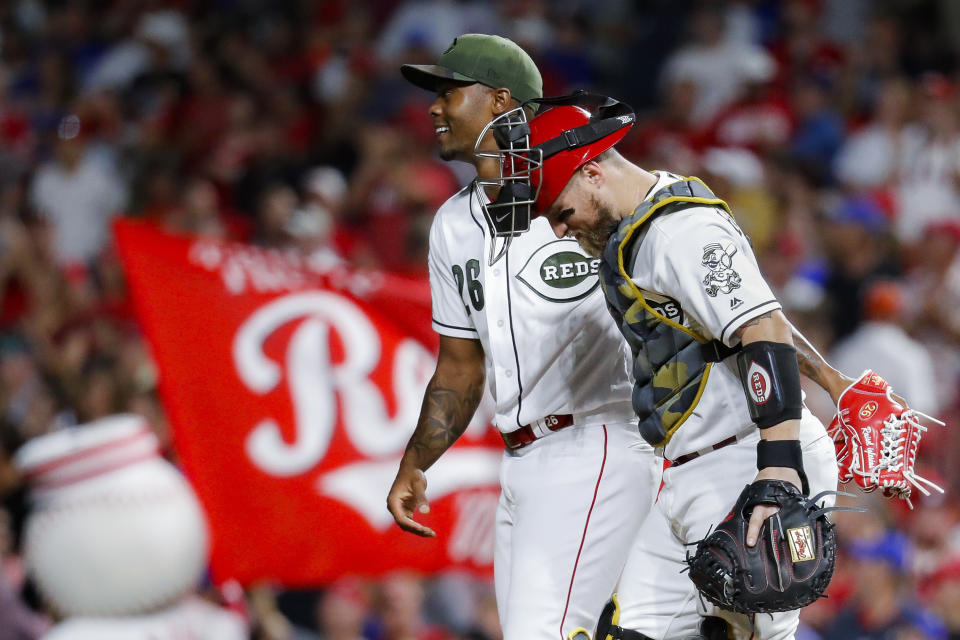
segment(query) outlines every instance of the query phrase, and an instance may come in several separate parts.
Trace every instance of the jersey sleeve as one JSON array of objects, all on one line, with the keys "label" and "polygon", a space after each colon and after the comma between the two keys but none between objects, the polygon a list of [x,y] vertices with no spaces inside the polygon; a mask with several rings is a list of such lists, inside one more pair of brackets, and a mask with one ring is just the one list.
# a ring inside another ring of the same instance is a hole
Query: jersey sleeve
[{"label": "jersey sleeve", "polygon": [[445,240],[442,222],[438,214],[431,228],[428,261],[432,306],[432,327],[438,334],[446,336],[473,339],[478,339],[479,335],[461,296],[462,282],[459,287],[454,275],[453,264],[450,258],[448,244]]},{"label": "jersey sleeve", "polygon": [[730,346],[735,342],[734,333],[747,321],[782,307],[762,276],[748,239],[726,213],[700,207],[670,215],[669,225],[656,225],[660,234],[658,251],[662,254],[655,270],[654,289],[677,298],[683,310],[715,338]]}]

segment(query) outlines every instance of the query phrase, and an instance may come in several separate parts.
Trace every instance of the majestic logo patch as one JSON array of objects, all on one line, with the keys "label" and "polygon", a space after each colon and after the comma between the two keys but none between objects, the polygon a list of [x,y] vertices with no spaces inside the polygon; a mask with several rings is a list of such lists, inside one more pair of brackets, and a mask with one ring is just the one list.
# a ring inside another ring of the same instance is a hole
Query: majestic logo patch
[{"label": "majestic logo patch", "polygon": [[787,535],[793,563],[815,560],[816,558],[813,546],[813,537],[811,529],[808,525],[803,527],[793,528],[787,529]]},{"label": "majestic logo patch", "polygon": [[730,301],[730,309],[735,309],[739,307],[743,304],[743,300],[740,299],[736,297],[733,297]]},{"label": "majestic logo patch", "polygon": [[749,390],[754,403],[761,406],[771,398],[771,380],[769,372],[762,366],[754,361],[752,361],[747,373],[750,388]]},{"label": "majestic logo patch", "polygon": [[552,302],[567,302],[582,299],[595,290],[600,285],[598,276],[600,259],[587,256],[574,239],[561,239],[544,245],[534,252],[519,272],[516,277],[539,296]]},{"label": "majestic logo patch", "polygon": [[869,401],[860,408],[859,414],[860,419],[868,419],[878,410],[879,406],[877,402],[873,401]]},{"label": "majestic logo patch", "polygon": [[709,273],[704,278],[702,283],[706,288],[706,293],[713,298],[720,292],[727,294],[741,285],[741,279],[739,275],[732,267],[732,258],[737,250],[731,243],[725,247],[718,243],[710,243],[704,247],[701,264],[709,269]]}]

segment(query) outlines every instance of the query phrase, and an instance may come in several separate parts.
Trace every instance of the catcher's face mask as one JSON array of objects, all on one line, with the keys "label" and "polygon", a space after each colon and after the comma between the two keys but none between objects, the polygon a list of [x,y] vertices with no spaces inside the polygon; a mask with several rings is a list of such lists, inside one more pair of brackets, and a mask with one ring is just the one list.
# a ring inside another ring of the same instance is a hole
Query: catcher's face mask
[{"label": "catcher's face mask", "polygon": [[[540,166],[542,151],[531,148],[527,110],[521,106],[504,113],[493,120],[482,130],[475,146],[475,156],[498,159],[499,177],[492,179],[476,179],[473,189],[480,203],[492,237],[489,259],[489,265],[493,264],[505,254],[513,238],[529,230],[532,217],[532,206],[536,200],[539,188],[534,186],[530,174]],[[479,147],[487,132],[492,131],[499,148],[493,151],[481,151]],[[487,203],[486,190],[487,186],[498,190],[496,199]],[[503,239],[498,251],[497,239]]]},{"label": "catcher's face mask", "polygon": [[[513,237],[529,230],[532,219],[543,213],[556,199],[577,168],[598,156],[621,140],[635,121],[634,113],[629,106],[612,98],[579,91],[569,96],[536,99],[529,102],[551,107],[528,122],[527,112],[522,106],[507,112],[490,122],[481,133],[475,148],[476,156],[495,158],[499,163],[499,178],[476,180],[474,187],[493,237],[489,259],[491,265],[504,255]],[[492,130],[499,149],[491,151],[478,149],[488,130]],[[484,190],[485,186],[499,189],[497,198],[487,204]],[[504,238],[500,249],[496,250],[497,238]],[[596,107],[593,114],[584,107]]]}]

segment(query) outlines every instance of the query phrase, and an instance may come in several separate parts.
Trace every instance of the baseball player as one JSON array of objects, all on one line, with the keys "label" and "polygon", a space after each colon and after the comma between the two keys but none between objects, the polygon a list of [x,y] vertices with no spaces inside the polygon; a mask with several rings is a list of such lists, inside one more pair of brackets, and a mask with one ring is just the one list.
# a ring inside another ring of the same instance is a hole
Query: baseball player
[{"label": "baseball player", "polygon": [[497,160],[475,155],[474,149],[495,150],[498,146],[485,127],[494,118],[541,94],[541,77],[531,58],[512,41],[492,35],[469,34],[457,37],[435,65],[404,65],[401,72],[410,82],[437,94],[430,108],[442,159],[473,163],[479,179],[451,197],[437,212],[430,234],[429,261],[434,330],[441,334],[437,367],[425,393],[421,414],[386,502],[399,527],[425,537],[435,533],[414,519],[415,514],[428,512],[425,472],[466,429],[480,400],[485,379],[496,402],[495,422],[505,443],[500,475],[502,489],[495,524],[495,592],[505,640],[564,640],[593,627],[616,582],[640,524],[652,504],[663,463],[639,435],[630,402],[629,357],[618,331],[607,312],[597,276],[600,261],[585,254],[573,239],[556,238],[545,220],[537,220],[526,233],[509,243],[514,221],[499,212],[486,221],[483,204],[498,193],[485,191],[479,183],[499,177]]},{"label": "baseball player", "polygon": [[[619,609],[600,626],[624,640],[673,640],[691,637],[781,640],[794,637],[799,611],[750,616],[724,611],[701,599],[684,571],[687,550],[723,519],[745,486],[758,479],[785,480],[811,495],[837,488],[837,466],[833,445],[823,425],[803,406],[793,330],[761,275],[749,242],[725,206],[702,182],[663,171],[647,172],[626,160],[613,148],[633,123],[632,111],[609,98],[595,115],[574,104],[555,106],[525,124],[504,117],[492,125],[507,151],[500,155],[514,181],[518,165],[529,186],[527,203],[550,222],[557,238],[575,237],[587,253],[602,258],[601,279],[610,310],[633,351],[634,403],[642,436],[669,460],[659,498],[637,535],[617,591]],[[761,523],[776,510],[763,504],[753,509],[745,544],[755,546]]]}]

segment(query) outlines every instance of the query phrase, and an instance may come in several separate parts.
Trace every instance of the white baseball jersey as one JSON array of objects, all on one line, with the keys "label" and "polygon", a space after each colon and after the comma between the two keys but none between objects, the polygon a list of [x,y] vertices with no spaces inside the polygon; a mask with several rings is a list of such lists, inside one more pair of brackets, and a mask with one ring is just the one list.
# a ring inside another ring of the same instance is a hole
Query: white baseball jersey
[{"label": "white baseball jersey", "polygon": [[[656,305],[672,319],[709,338],[717,339],[730,346],[738,342],[733,333],[746,322],[761,315],[781,308],[762,276],[748,240],[734,220],[724,212],[715,208],[694,206],[681,211],[655,217],[641,246],[631,277],[652,305]],[[749,416],[749,410],[736,363],[735,355],[712,367],[702,396],[696,408],[675,433],[665,448],[665,458],[671,459],[702,449],[727,438],[756,428]],[[651,190],[651,194],[679,180],[679,176],[666,172],[658,172],[658,182]]]},{"label": "white baseball jersey", "polygon": [[489,232],[475,193],[469,186],[448,200],[438,212],[431,229],[429,266],[433,301],[433,327],[442,335],[480,340],[485,352],[488,382],[496,403],[496,424],[505,433],[554,414],[574,414],[574,424],[555,432],[539,429],[543,436],[520,450],[505,450],[500,469],[501,493],[496,515],[494,572],[496,596],[504,640],[564,640],[579,627],[591,631],[621,572],[630,547],[653,502],[662,464],[639,434],[630,401],[629,351],[605,306],[598,275],[599,260],[588,257],[573,239],[558,240],[545,220],[535,220],[530,231],[515,239],[505,257],[488,267]]},{"label": "white baseball jersey", "polygon": [[44,636],[42,640],[246,640],[249,636],[246,623],[238,614],[197,598],[190,598],[160,612],[138,616],[120,617],[82,617],[70,618],[60,623]]},{"label": "white baseball jersey", "polygon": [[496,403],[496,425],[505,433],[549,415],[587,413],[612,405],[620,405],[626,415],[630,415],[629,351],[606,308],[598,277],[599,259],[589,257],[572,238],[557,239],[546,219],[534,219],[530,231],[514,239],[507,254],[492,266],[487,265],[487,221],[470,185],[449,199],[438,211],[431,229],[429,262],[434,329],[442,335],[480,340],[486,354],[487,380]]}]

